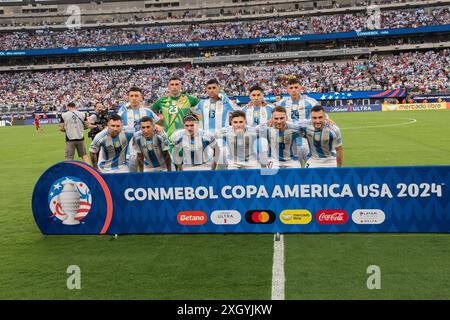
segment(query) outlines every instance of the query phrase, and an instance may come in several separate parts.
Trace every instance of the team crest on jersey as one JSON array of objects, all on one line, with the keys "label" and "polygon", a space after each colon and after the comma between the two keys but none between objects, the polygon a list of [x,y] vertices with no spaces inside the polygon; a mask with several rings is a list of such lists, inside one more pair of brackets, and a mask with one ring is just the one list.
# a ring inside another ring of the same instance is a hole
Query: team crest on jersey
[{"label": "team crest on jersey", "polygon": [[316,133],[315,135],[314,133],[314,140],[316,141],[320,141],[321,140],[321,136],[320,133]]},{"label": "team crest on jersey", "polygon": [[67,176],[55,181],[51,186],[48,197],[49,206],[52,213],[51,218],[55,221],[61,221],[63,225],[78,225],[86,217],[90,210],[92,205],[92,196],[90,190],[86,184],[78,178],[71,176]]}]

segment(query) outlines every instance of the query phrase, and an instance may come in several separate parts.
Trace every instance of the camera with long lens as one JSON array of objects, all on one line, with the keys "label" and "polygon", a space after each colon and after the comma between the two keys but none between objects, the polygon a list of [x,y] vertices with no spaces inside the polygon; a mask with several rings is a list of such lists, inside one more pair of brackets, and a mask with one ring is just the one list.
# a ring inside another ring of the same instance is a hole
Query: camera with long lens
[{"label": "camera with long lens", "polygon": [[88,134],[88,138],[94,139],[96,135],[100,132],[107,126],[108,116],[108,110],[106,109],[102,109],[97,112],[96,116],[96,122],[93,124],[97,127],[91,129]]}]

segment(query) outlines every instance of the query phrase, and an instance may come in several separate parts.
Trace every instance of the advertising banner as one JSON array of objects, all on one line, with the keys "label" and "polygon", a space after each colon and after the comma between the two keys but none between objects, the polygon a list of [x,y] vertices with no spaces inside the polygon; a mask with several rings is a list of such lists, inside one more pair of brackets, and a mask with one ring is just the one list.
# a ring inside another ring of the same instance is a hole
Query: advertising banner
[{"label": "advertising banner", "polygon": [[426,110],[439,110],[446,109],[446,103],[415,103],[411,104],[386,104],[382,106],[382,110],[385,111],[405,111]]},{"label": "advertising banner", "polygon": [[213,40],[189,42],[165,43],[153,43],[113,46],[85,47],[72,47],[25,50],[0,50],[0,57],[19,56],[50,55],[81,54],[104,53],[118,52],[137,51],[167,50],[176,49],[200,48],[229,46],[248,45],[255,45],[265,43],[282,43],[311,41],[335,39],[364,38],[399,35],[441,32],[450,31],[450,24],[444,25],[425,26],[414,28],[401,28],[377,30],[340,32],[334,33],[296,35],[262,38],[253,38],[222,40]]},{"label": "advertising banner", "polygon": [[278,171],[246,170],[232,170],[144,173],[101,174],[84,163],[72,161],[58,163],[47,170],[40,178],[35,187],[32,199],[32,205],[35,221],[43,234],[122,234],[183,233],[254,233],[373,232],[450,232],[450,166],[329,168],[309,169],[282,169]]},{"label": "advertising banner", "polygon": [[360,105],[340,106],[333,106],[329,107],[329,106],[325,107],[325,111],[328,112],[332,113],[337,112],[369,112],[382,111],[382,109],[381,105],[375,104],[371,104],[373,105]]}]

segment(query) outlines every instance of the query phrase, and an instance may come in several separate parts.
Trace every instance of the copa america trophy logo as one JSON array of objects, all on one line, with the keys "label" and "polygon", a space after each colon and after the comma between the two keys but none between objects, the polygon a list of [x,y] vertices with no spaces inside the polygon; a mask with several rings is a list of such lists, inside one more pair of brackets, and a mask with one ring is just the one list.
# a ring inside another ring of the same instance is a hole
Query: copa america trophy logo
[{"label": "copa america trophy logo", "polygon": [[87,185],[79,179],[75,177],[70,176],[68,177],[64,177],[54,182],[51,187],[49,193],[49,206],[52,213],[51,218],[55,221],[61,220],[63,225],[79,225],[89,212],[92,204],[92,195]]}]

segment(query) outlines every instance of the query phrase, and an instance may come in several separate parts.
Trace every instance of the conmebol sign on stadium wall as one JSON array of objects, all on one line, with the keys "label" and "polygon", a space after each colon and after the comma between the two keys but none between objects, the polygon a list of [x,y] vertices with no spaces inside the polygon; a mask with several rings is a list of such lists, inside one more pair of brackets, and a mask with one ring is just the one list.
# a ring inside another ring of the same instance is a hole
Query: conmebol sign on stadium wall
[{"label": "conmebol sign on stadium wall", "polygon": [[188,172],[101,174],[82,162],[63,162],[50,167],[38,180],[33,193],[32,204],[35,221],[43,234],[123,234],[146,233],[237,233],[346,232],[450,232],[450,166],[325,168],[319,169],[286,169],[277,171],[243,170]]},{"label": "conmebol sign on stadium wall", "polygon": [[218,40],[191,42],[169,43],[140,44],[132,45],[110,46],[78,48],[63,48],[41,49],[27,50],[5,51],[0,51],[0,56],[49,55],[82,54],[112,52],[141,51],[145,51],[184,48],[201,48],[240,45],[248,45],[264,43],[292,42],[346,38],[372,37],[383,36],[437,32],[450,31],[450,24],[445,25],[427,26],[415,28],[401,28],[381,30],[363,31],[358,32],[356,31],[333,33],[301,35],[296,35],[279,37],[263,38],[236,39],[230,40]]}]

